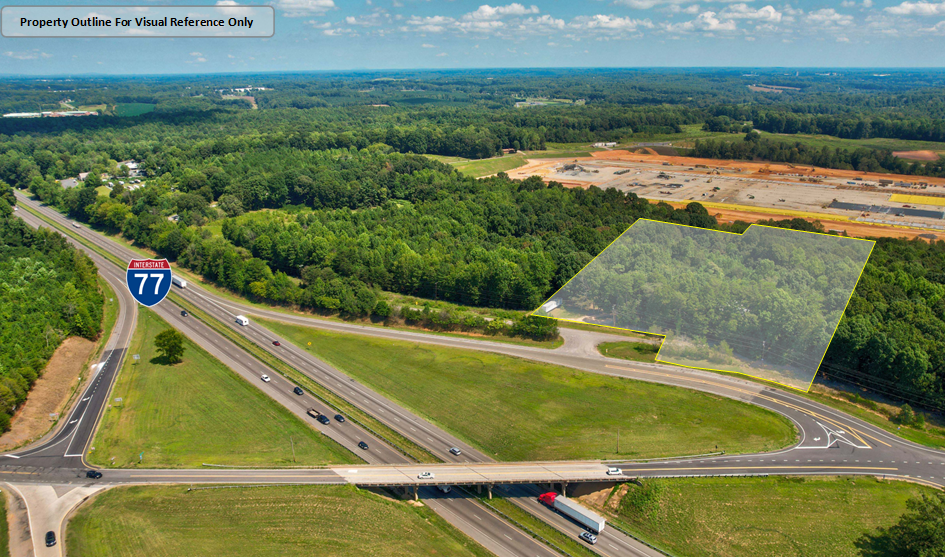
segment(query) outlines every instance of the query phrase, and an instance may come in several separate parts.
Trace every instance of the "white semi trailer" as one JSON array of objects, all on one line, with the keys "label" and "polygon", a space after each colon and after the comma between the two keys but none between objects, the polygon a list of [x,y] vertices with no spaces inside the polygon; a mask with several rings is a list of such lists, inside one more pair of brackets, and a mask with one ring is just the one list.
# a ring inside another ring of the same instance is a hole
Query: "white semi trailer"
[{"label": "white semi trailer", "polygon": [[186,288],[187,284],[186,280],[183,279],[176,275],[172,275],[172,283],[183,289]]},{"label": "white semi trailer", "polygon": [[576,502],[562,495],[552,492],[539,495],[539,500],[550,507],[564,515],[569,517],[586,528],[598,534],[605,528],[605,519],[596,513],[580,505]]}]

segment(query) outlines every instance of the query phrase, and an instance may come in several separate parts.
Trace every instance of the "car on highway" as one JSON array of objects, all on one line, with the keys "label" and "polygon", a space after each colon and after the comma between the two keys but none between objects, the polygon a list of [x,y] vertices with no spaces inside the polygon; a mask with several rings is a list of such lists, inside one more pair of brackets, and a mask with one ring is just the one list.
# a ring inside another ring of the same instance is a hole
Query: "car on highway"
[{"label": "car on highway", "polygon": [[275,346],[281,346],[281,342],[277,340],[275,340],[271,343]]},{"label": "car on highway", "polygon": [[422,473],[418,474],[418,479],[422,480],[429,479],[435,479],[435,474],[431,472],[420,472]]},{"label": "car on highway", "polygon": [[613,467],[608,467],[606,473],[607,475],[611,476],[622,475],[623,471],[619,468]]},{"label": "car on highway", "polygon": [[334,417],[334,419],[340,423],[344,423],[346,420],[344,416],[340,414],[336,414]]},{"label": "car on highway", "polygon": [[270,377],[266,374],[263,374],[260,378],[263,382],[267,382],[267,383],[271,381]]},{"label": "car on highway", "polygon": [[188,317],[189,315],[187,311],[185,310],[181,310],[180,315],[183,317]]},{"label": "car on highway", "polygon": [[98,479],[102,478],[102,473],[96,470],[88,470],[86,473],[86,478],[94,479]]},{"label": "car on highway", "polygon": [[456,456],[460,456],[462,453],[460,449],[456,447],[453,447],[449,449],[450,453]]},{"label": "car on highway", "polygon": [[597,537],[593,534],[589,532],[585,531],[580,533],[578,537],[583,540],[592,545],[597,544]]},{"label": "car on highway", "polygon": [[437,487],[441,492],[446,493],[450,493],[451,491],[451,486],[447,485],[439,485],[441,486],[437,486]]},{"label": "car on highway", "polygon": [[296,386],[293,390],[293,392],[297,395],[304,395],[304,392],[302,388],[298,386]]},{"label": "car on highway", "polygon": [[46,547],[50,547],[55,546],[57,542],[56,535],[54,531],[48,531],[45,536],[45,541]]},{"label": "car on highway", "polygon": [[358,443],[358,447],[364,450],[368,450],[368,444],[363,441],[361,441]]},{"label": "car on highway", "polygon": [[316,419],[316,420],[324,425],[328,425],[332,422],[331,421],[326,415],[319,415]]}]

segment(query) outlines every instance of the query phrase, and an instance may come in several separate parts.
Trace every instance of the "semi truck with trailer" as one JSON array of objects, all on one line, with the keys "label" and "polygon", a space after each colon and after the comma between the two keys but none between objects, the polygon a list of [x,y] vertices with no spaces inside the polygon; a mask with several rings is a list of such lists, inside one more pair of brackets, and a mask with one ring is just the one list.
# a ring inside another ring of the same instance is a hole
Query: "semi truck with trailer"
[{"label": "semi truck with trailer", "polygon": [[187,284],[186,280],[185,280],[180,277],[176,275],[172,275],[172,283],[183,289],[186,288]]},{"label": "semi truck with trailer", "polygon": [[595,533],[599,534],[605,528],[605,519],[596,513],[580,505],[575,501],[553,492],[550,492],[539,495],[539,501]]}]

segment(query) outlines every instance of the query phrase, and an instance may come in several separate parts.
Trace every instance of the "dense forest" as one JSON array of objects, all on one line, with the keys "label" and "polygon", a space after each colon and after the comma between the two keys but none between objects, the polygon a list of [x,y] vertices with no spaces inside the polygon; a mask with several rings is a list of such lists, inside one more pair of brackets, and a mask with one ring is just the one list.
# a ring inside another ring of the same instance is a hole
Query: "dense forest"
[{"label": "dense forest", "polygon": [[[769,370],[784,379],[780,381],[805,390],[815,374],[832,335],[873,246],[873,242],[755,226],[740,236],[643,220],[633,226],[553,297],[568,314],[593,316],[618,327],[667,335],[659,354],[661,360],[697,366],[740,371],[749,368]],[[699,211],[694,203],[689,209]]]},{"label": "dense forest", "polygon": [[25,400],[30,389],[54,351],[67,336],[78,336],[93,339],[99,334],[104,300],[98,285],[96,267],[86,256],[74,248],[59,234],[46,229],[33,230],[15,216],[11,205],[15,201],[9,185],[0,182],[0,300],[0,414],[0,431],[9,430],[11,416]]},{"label": "dense forest", "polygon": [[[694,155],[713,158],[753,159],[919,175],[945,175],[943,161],[907,162],[880,148],[818,147],[790,139],[793,133],[830,133],[849,138],[937,139],[945,119],[945,71],[898,71],[880,78],[868,71],[783,73],[776,70],[473,70],[299,75],[265,75],[55,79],[46,81],[8,79],[0,83],[0,110],[54,110],[66,90],[72,104],[105,106],[101,117],[0,119],[0,180],[29,191],[80,220],[126,236],[242,295],[322,312],[383,317],[391,314],[390,293],[491,308],[534,309],[639,217],[742,232],[744,224],[720,225],[697,205],[678,210],[611,190],[574,190],[532,179],[514,182],[503,174],[475,181],[421,154],[486,158],[504,149],[544,150],[560,144],[585,146],[592,141],[685,141],[693,129],[703,128],[715,138],[690,143]],[[883,240],[878,243],[820,372],[930,406],[945,406],[945,341],[942,337],[943,242]],[[404,319],[449,328],[486,329],[481,317],[409,311]],[[144,184],[97,189],[100,173],[123,177],[118,161],[139,160]],[[509,327],[524,336],[545,337],[550,333],[533,320]],[[250,86],[258,107],[224,97],[232,88]],[[64,190],[56,180],[91,173],[81,186]],[[130,116],[120,108],[129,104],[153,106],[150,112]],[[776,94],[748,89],[754,83],[787,88]],[[789,221],[775,226],[818,229],[805,221]],[[761,137],[756,130],[786,135]]]}]

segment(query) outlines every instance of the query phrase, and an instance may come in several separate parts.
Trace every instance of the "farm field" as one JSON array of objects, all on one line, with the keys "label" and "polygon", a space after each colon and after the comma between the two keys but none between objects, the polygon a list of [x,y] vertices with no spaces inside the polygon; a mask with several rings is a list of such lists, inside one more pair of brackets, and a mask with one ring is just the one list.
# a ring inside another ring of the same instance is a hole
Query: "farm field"
[{"label": "farm field", "polygon": [[121,103],[115,106],[115,115],[122,117],[128,117],[137,116],[151,112],[154,110],[156,105],[148,103]]},{"label": "farm field", "polygon": [[88,460],[100,466],[117,467],[136,466],[143,452],[143,465],[153,468],[200,467],[203,463],[272,466],[293,464],[292,441],[294,445],[296,463],[302,465],[334,464],[360,462],[355,456],[312,428],[188,340],[183,362],[174,366],[166,366],[158,359],[152,341],[156,334],[170,327],[150,310],[142,308],[128,354],[140,354],[141,358],[136,365],[130,357],[124,364],[113,390],[113,398],[122,398],[121,402],[108,407],[93,443],[95,448]]},{"label": "farm field", "polygon": [[264,557],[288,555],[330,555],[334,557],[404,557],[442,555],[462,557],[487,557],[490,553],[455,529],[426,507],[394,500],[351,486],[283,486],[188,490],[182,486],[162,487],[143,486],[116,488],[105,492],[81,506],[68,525],[64,543],[71,557],[119,557],[145,555],[160,555],[168,557]]},{"label": "farm field", "polygon": [[482,177],[517,168],[525,164],[526,160],[524,156],[519,154],[514,154],[501,157],[477,160],[454,164],[455,168],[464,174],[474,177]]},{"label": "farm field", "polygon": [[863,556],[856,544],[863,535],[893,524],[905,510],[905,501],[911,496],[933,491],[907,482],[883,481],[870,477],[772,477],[768,478],[700,478],[647,480],[642,487],[630,484],[618,489],[605,507],[605,512],[636,535],[676,555],[688,557],[716,556],[775,557],[801,556],[814,557]]},{"label": "farm field", "polygon": [[[705,453],[719,449],[732,453],[774,450],[795,442],[795,429],[785,418],[752,405],[684,389],[587,373],[506,356],[334,333],[258,319],[267,328],[419,414],[437,423],[501,461],[636,458]],[[630,428],[635,432],[632,446],[622,445],[619,455],[616,451],[617,428]]]},{"label": "farm field", "polygon": [[[937,142],[883,138],[857,139],[846,139],[825,135],[787,134],[774,134],[767,132],[759,132],[763,138],[794,143],[797,142],[818,148],[822,147],[839,148],[847,150],[853,150],[861,148],[867,148],[877,150],[900,151],[931,151],[945,154],[945,143]],[[738,135],[736,139],[741,140],[744,135]]]}]

